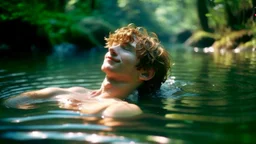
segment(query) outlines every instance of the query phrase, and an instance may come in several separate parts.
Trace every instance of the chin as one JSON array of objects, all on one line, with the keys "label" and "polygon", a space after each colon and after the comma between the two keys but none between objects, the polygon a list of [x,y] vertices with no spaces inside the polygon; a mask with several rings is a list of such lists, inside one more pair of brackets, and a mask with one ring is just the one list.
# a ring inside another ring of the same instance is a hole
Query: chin
[{"label": "chin", "polygon": [[107,69],[111,69],[109,68],[110,66],[104,62],[101,67],[101,70],[104,71]]},{"label": "chin", "polygon": [[106,73],[113,73],[114,71],[110,66],[102,65],[101,70]]}]

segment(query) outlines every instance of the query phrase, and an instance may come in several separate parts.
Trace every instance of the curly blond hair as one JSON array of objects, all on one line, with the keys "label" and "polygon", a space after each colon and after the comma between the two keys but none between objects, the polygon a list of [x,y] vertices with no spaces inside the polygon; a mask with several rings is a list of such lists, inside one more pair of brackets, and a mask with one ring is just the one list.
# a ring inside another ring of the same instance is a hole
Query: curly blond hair
[{"label": "curly blond hair", "polygon": [[144,81],[144,83],[138,88],[137,88],[139,96],[141,96],[154,93],[155,92],[160,89],[161,84],[167,79],[168,75],[168,71],[170,70],[171,64],[170,56],[168,52],[164,49],[159,40],[156,34],[152,32],[148,32],[145,28],[141,27],[137,27],[133,24],[129,24],[129,25],[116,30],[114,33],[110,33],[108,38],[105,38],[106,42],[106,48],[112,47],[111,46],[115,43],[121,44],[121,45],[136,41],[136,53],[138,60],[139,58],[139,62],[136,66],[138,70],[142,70],[141,69],[145,70],[154,69],[155,73],[154,77],[148,81]]}]

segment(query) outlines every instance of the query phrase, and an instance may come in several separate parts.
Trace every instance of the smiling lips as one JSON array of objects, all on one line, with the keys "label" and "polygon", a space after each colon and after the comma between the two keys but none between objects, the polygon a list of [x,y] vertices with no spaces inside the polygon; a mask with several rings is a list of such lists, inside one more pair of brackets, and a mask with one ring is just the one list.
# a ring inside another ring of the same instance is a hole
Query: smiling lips
[{"label": "smiling lips", "polygon": [[110,60],[118,63],[119,62],[121,61],[118,59],[116,59],[110,56],[105,57]]}]

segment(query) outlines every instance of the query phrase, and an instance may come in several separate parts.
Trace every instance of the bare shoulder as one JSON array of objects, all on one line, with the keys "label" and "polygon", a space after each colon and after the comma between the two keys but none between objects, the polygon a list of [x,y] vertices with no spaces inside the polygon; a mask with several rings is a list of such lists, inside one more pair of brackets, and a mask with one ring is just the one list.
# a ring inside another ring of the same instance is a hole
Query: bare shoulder
[{"label": "bare shoulder", "polygon": [[29,109],[33,104],[35,100],[40,99],[47,99],[52,98],[56,95],[66,93],[68,92],[64,89],[55,87],[49,87],[44,89],[31,91],[25,92],[18,95],[7,98],[4,102],[4,104],[8,107],[18,108],[25,109]]},{"label": "bare shoulder", "polygon": [[138,115],[142,113],[142,111],[137,105],[126,102],[118,102],[116,103],[115,103],[106,108],[103,112],[103,116],[109,117],[118,118],[130,117]]}]

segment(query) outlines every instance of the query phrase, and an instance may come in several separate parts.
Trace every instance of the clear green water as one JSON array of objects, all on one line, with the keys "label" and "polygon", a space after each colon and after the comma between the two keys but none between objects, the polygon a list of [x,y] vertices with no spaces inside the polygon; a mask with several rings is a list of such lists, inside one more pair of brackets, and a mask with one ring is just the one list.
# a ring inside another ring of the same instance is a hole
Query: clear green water
[{"label": "clear green water", "polygon": [[103,59],[104,52],[92,52],[75,57],[69,56],[54,55],[47,57],[42,57],[15,59],[0,58],[0,143],[77,143],[179,143],[256,143],[256,52],[244,52],[236,53],[232,52],[220,53],[205,53],[202,51],[196,52],[188,48],[182,48],[178,46],[172,46],[173,48],[169,50],[175,63],[172,70],[172,75],[162,87],[163,93],[152,99],[139,101],[137,103],[145,113],[137,117],[122,119],[104,119],[97,115],[86,115],[72,110],[60,109],[55,103],[47,101],[42,101],[36,105],[34,109],[27,110],[8,108],[2,103],[5,99],[25,91],[34,90],[52,86],[64,87],[79,86],[83,86],[92,89],[98,89],[105,75],[99,70]]}]

